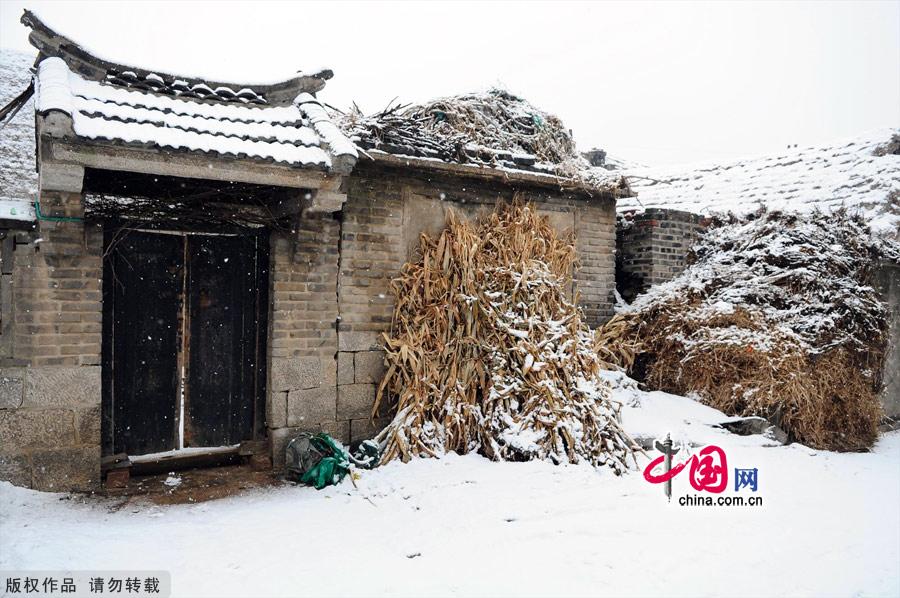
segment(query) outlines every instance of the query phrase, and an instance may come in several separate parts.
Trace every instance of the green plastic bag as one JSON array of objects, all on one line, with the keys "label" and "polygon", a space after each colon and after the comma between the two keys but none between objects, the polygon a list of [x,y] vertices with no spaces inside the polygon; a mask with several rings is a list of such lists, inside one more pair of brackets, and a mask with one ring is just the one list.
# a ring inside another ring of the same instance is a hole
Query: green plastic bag
[{"label": "green plastic bag", "polygon": [[349,455],[340,443],[336,442],[327,432],[313,435],[302,434],[290,442],[287,449],[288,471],[302,483],[312,485],[317,489],[321,489],[329,485],[335,485],[341,482],[350,469]]},{"label": "green plastic bag", "polygon": [[343,445],[326,433],[311,434],[301,433],[287,444],[285,459],[288,478],[321,489],[326,486],[339,484],[350,470],[351,464],[362,469],[372,469],[378,464],[381,454],[379,445],[372,440],[363,441],[358,448],[356,454],[350,455]]}]

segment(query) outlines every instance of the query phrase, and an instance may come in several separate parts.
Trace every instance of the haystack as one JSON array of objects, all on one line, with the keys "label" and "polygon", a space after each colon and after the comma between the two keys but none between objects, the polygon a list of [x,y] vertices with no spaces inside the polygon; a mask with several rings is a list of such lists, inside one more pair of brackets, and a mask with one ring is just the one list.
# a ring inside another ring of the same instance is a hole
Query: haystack
[{"label": "haystack", "polygon": [[500,206],[494,213],[473,223],[460,218],[450,210],[446,228],[436,237],[421,235],[418,260],[406,264],[393,285],[396,302],[391,335],[385,335],[388,369],[378,392],[376,412],[384,401],[393,403],[396,415],[376,440],[383,446],[382,462],[440,455],[449,451],[465,453],[476,451],[492,459],[518,461],[535,459],[609,466],[617,472],[627,470],[634,444],[620,427],[619,404],[611,399],[609,386],[598,376],[602,365],[592,349],[592,334],[568,295],[575,258],[573,239],[559,237],[549,223],[529,206]]},{"label": "haystack", "polygon": [[841,450],[862,450],[875,441],[880,417],[879,393],[887,338],[888,312],[871,285],[875,266],[881,259],[896,260],[900,254],[896,243],[874,238],[861,220],[844,214],[795,216],[771,212],[718,226],[707,233],[695,249],[695,262],[678,277],[637,298],[632,306],[597,332],[607,346],[613,339],[633,347],[636,355],[611,355],[649,387],[679,394],[695,393],[706,403],[731,415],[757,415],[779,424],[793,439],[814,447]]}]

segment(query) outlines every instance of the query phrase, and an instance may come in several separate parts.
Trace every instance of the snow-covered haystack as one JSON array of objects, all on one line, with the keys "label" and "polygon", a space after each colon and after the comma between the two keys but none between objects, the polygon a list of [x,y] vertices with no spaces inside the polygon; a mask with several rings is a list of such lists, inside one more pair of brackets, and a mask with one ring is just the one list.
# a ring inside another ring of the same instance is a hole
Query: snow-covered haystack
[{"label": "snow-covered haystack", "polygon": [[627,469],[634,445],[620,426],[619,404],[611,400],[609,386],[599,376],[601,364],[592,348],[592,333],[567,295],[576,254],[571,238],[559,238],[547,220],[525,205],[500,206],[494,213],[475,222],[464,221],[449,211],[446,228],[436,237],[421,235],[418,260],[406,264],[393,286],[396,299],[392,335],[385,335],[388,369],[378,393],[378,402],[395,401],[396,417],[376,439],[384,449],[382,461],[478,451],[491,459],[520,461],[535,459],[609,466],[619,473]]},{"label": "snow-covered haystack", "polygon": [[503,90],[492,89],[486,92],[442,98],[419,105],[393,105],[374,115],[363,115],[358,109],[338,119],[345,132],[364,148],[386,146],[402,153],[432,157],[453,162],[495,163],[506,158],[524,167],[539,163],[553,168],[559,175],[572,176],[587,169],[587,161],[577,152],[571,134],[558,117],[540,110],[523,99]]},{"label": "snow-covered haystack", "polygon": [[626,328],[621,337],[640,345],[639,356],[631,370],[651,387],[679,394],[696,393],[705,402],[731,415],[759,415],[778,424],[795,439],[813,447],[856,451],[871,446],[876,437],[880,414],[879,398],[889,314],[871,284],[875,267],[880,259],[898,260],[898,244],[874,237],[860,219],[843,213],[796,216],[765,212],[711,229],[694,249],[695,262],[674,280],[649,290],[609,324]]}]

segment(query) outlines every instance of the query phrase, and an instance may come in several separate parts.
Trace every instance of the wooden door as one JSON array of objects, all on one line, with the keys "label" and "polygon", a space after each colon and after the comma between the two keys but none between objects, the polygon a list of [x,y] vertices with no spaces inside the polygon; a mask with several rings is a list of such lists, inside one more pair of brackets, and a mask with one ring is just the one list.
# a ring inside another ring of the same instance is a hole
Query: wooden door
[{"label": "wooden door", "polygon": [[104,424],[112,424],[113,436],[103,438],[110,454],[123,452],[136,455],[170,450],[178,447],[178,400],[180,383],[178,368],[179,319],[183,284],[183,239],[179,236],[130,231],[115,242],[104,266],[104,361],[112,364],[111,377],[104,376]]},{"label": "wooden door", "polygon": [[137,455],[195,447],[221,447],[255,439],[263,428],[264,361],[267,261],[265,237],[258,235],[215,235],[130,231],[107,235],[107,254],[104,271],[104,453]]},{"label": "wooden door", "polygon": [[245,400],[255,386],[256,354],[256,237],[230,237],[194,236],[187,239],[189,317],[188,368],[186,373],[185,446],[224,446],[253,438],[253,402]]}]

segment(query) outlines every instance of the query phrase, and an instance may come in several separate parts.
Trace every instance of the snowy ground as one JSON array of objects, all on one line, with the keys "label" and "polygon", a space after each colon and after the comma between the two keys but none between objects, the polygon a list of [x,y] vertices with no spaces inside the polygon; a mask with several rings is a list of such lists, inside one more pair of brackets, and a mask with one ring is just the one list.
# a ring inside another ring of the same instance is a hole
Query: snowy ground
[{"label": "snowy ground", "polygon": [[[509,596],[584,595],[698,596],[709,595],[900,596],[900,432],[889,433],[870,454],[835,454],[794,445],[782,447],[760,436],[736,436],[707,425],[727,419],[718,412],[672,394],[631,392],[642,405],[625,410],[626,427],[638,436],[672,433],[674,438],[719,445],[727,452],[729,467],[758,468],[763,507],[678,507],[677,496],[691,493],[684,474],[675,479],[675,499],[667,505],[660,486],[647,483],[639,471],[623,477],[585,467],[557,467],[544,463],[492,463],[475,455],[395,464],[362,475],[356,491],[349,482],[321,491],[295,487],[253,490],[244,495],[196,505],[133,507],[115,513],[107,502],[40,493],[0,484],[0,569],[159,569],[171,571],[176,596],[400,595]],[[747,488],[736,494],[730,486],[723,495],[750,495]]]}]

